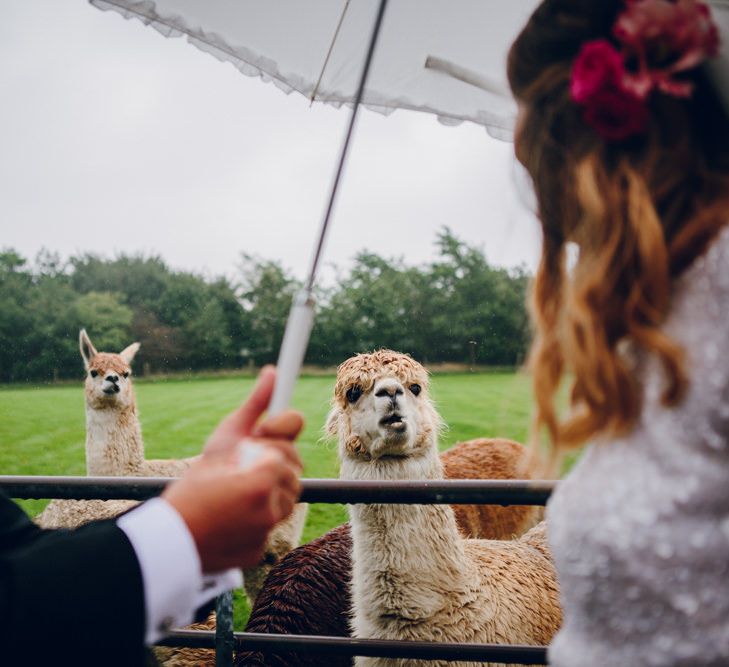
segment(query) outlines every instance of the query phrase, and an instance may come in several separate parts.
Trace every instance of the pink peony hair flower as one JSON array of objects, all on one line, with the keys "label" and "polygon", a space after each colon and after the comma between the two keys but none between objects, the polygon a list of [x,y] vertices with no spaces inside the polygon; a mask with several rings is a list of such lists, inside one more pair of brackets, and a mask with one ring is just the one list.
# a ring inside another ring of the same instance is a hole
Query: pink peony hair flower
[{"label": "pink peony hair flower", "polygon": [[583,45],[573,65],[570,89],[571,98],[583,107],[583,119],[604,138],[611,141],[619,141],[644,131],[648,118],[647,110],[642,98],[626,84],[627,73],[621,55],[609,41],[603,39],[588,42]]},{"label": "pink peony hair flower", "polygon": [[570,89],[572,99],[584,108],[583,118],[606,140],[621,140],[644,131],[648,121],[647,99],[654,90],[679,98],[689,98],[693,91],[693,82],[676,76],[717,55],[719,48],[719,35],[706,3],[696,0],[625,0],[626,7],[619,15],[613,27],[612,35],[619,45],[618,49],[605,38],[584,43],[573,65]]},{"label": "pink peony hair flower", "polygon": [[573,67],[570,88],[572,99],[578,103],[586,103],[598,92],[608,87],[613,87],[621,81],[625,73],[624,67],[621,55],[607,39],[601,39],[588,42],[583,45]]}]

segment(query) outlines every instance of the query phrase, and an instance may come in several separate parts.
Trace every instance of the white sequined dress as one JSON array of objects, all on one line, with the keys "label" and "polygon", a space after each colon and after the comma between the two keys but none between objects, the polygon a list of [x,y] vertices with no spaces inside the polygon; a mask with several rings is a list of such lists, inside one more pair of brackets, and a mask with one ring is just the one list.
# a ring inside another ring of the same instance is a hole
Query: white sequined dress
[{"label": "white sequined dress", "polygon": [[659,403],[665,380],[660,365],[654,356],[638,353],[636,372],[642,387],[644,400],[641,417],[628,436],[606,442],[593,442],[550,500],[547,513],[550,539],[560,582],[565,623],[550,647],[549,656],[552,667],[729,666],[729,226],[719,234],[708,249],[676,281],[671,309],[663,330],[685,348],[690,387],[681,405],[669,410]]}]

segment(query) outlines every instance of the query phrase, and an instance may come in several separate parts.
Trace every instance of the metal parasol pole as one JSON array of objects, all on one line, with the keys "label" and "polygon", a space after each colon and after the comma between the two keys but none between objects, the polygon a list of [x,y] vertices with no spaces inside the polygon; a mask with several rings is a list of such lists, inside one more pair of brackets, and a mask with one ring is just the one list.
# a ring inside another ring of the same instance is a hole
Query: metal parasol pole
[{"label": "metal parasol pole", "polygon": [[[272,398],[268,408],[269,415],[276,415],[288,408],[305,355],[314,321],[315,300],[313,290],[326,236],[336,200],[356,120],[381,27],[387,0],[380,1],[350,118],[341,147],[339,159],[332,183],[328,201],[315,248],[309,274],[304,288],[295,295],[288,318],[278,359],[276,381]],[[218,619],[216,631],[216,643],[219,653],[215,663],[219,667],[226,667],[232,663],[232,596],[222,597],[217,601],[216,614]],[[263,448],[253,443],[241,448],[240,464],[245,467],[251,464],[262,454]]]},{"label": "metal parasol pole", "polygon": [[295,295],[289,315],[277,363],[277,376],[274,392],[269,408],[269,414],[277,415],[289,406],[295,383],[301,370],[314,319],[315,300],[313,290],[325,240],[334,207],[351,141],[356,120],[381,27],[387,0],[380,1],[350,118],[341,148],[338,164],[332,183],[330,194],[314,253],[310,271],[304,288]]}]

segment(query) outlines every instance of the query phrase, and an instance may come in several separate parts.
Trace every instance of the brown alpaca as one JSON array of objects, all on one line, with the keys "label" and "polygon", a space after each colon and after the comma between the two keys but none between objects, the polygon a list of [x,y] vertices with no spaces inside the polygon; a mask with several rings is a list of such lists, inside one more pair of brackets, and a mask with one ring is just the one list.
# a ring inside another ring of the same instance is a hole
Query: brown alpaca
[{"label": "brown alpaca", "polygon": [[[511,440],[479,438],[458,444],[440,455],[445,479],[491,479],[495,480],[524,479],[535,479],[535,471],[530,457],[524,446]],[[543,508],[535,506],[458,505],[452,507],[460,533],[465,537],[472,538],[499,539],[510,539],[521,535],[543,518]]]}]

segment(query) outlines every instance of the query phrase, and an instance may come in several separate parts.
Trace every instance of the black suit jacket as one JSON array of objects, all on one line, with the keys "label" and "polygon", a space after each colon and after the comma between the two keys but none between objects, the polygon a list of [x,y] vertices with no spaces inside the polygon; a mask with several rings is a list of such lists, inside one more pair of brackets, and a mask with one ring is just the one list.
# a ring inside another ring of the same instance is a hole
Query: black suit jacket
[{"label": "black suit jacket", "polygon": [[144,664],[145,609],[142,576],[135,553],[124,532],[112,521],[96,522],[75,530],[43,530],[36,526],[17,505],[0,492],[0,664],[9,666],[52,665],[138,666]]}]

